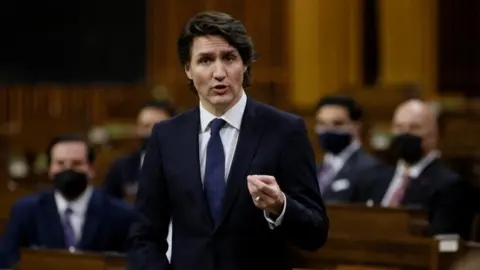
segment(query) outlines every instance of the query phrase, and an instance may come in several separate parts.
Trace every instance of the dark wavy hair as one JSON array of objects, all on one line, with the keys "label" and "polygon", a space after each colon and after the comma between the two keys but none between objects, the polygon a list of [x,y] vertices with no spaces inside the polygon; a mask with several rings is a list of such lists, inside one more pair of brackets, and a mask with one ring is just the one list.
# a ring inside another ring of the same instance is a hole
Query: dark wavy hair
[{"label": "dark wavy hair", "polygon": [[58,144],[68,142],[79,142],[84,143],[87,149],[87,155],[86,157],[89,163],[92,164],[95,162],[95,151],[88,141],[83,135],[72,133],[68,133],[64,134],[60,134],[53,137],[48,145],[46,150],[47,162],[50,166],[52,159],[52,151],[54,147]]},{"label": "dark wavy hair", "polygon": [[[182,66],[189,66],[191,59],[191,50],[193,42],[196,37],[207,36],[219,36],[223,38],[233,47],[237,49],[243,62],[247,67],[244,76],[243,85],[244,89],[251,85],[251,63],[257,59],[257,54],[254,48],[254,45],[243,24],[228,14],[214,11],[209,11],[200,13],[190,19],[185,25],[177,41],[177,47],[179,60]],[[192,81],[190,79],[190,86],[194,89]]]}]

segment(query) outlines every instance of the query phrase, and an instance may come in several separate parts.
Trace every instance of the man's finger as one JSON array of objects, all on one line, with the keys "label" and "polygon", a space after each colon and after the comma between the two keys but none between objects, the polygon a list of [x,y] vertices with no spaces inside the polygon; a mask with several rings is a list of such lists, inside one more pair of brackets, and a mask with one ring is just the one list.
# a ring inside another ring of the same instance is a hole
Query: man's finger
[{"label": "man's finger", "polygon": [[260,188],[259,187],[259,191],[274,199],[276,198],[279,192],[278,192],[276,184],[275,186],[269,185],[265,185]]},{"label": "man's finger", "polygon": [[277,197],[278,193],[277,189],[277,185],[269,185],[262,181],[257,178],[259,177],[251,177],[253,178],[249,178],[248,184],[254,186],[257,192],[260,192],[265,195],[274,199]]},{"label": "man's finger", "polygon": [[275,200],[274,199],[270,197],[265,195],[266,194],[262,194],[258,196],[253,198],[254,203],[258,208],[265,209],[271,205],[274,204]]},{"label": "man's finger", "polygon": [[252,185],[251,181],[247,181],[247,186],[250,194],[255,193],[259,192],[258,191],[258,189],[253,183]]},{"label": "man's finger", "polygon": [[271,184],[276,184],[276,180],[275,177],[268,175],[256,175],[256,178],[261,181],[265,183],[270,185]]},{"label": "man's finger", "polygon": [[259,178],[255,176],[250,176],[248,177],[247,178],[247,182],[253,186],[257,189],[259,190],[263,188],[263,187],[267,185],[267,184],[259,180]]}]

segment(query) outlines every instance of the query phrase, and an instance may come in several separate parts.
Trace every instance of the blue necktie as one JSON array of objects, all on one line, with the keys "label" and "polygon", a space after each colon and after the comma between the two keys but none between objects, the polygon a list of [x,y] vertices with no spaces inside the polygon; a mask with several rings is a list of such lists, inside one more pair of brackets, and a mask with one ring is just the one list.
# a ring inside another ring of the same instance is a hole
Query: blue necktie
[{"label": "blue necktie", "polygon": [[71,216],[74,212],[69,208],[67,208],[64,215],[64,220],[63,224],[65,239],[65,241],[67,249],[70,249],[75,247],[75,235],[72,224],[71,223]]},{"label": "blue necktie", "polygon": [[210,124],[211,133],[207,148],[206,162],[204,178],[204,189],[214,223],[218,224],[221,212],[221,206],[225,188],[225,155],[223,146],[220,135],[220,130],[226,123],[223,119],[217,118],[212,120]]}]

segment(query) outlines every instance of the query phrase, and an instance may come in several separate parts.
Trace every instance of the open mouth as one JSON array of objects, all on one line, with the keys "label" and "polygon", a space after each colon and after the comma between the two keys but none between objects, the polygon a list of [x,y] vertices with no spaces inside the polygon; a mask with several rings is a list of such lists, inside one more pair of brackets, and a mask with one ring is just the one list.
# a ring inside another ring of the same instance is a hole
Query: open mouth
[{"label": "open mouth", "polygon": [[227,89],[227,86],[225,85],[215,85],[213,88],[214,92],[217,94],[222,94],[226,93]]}]

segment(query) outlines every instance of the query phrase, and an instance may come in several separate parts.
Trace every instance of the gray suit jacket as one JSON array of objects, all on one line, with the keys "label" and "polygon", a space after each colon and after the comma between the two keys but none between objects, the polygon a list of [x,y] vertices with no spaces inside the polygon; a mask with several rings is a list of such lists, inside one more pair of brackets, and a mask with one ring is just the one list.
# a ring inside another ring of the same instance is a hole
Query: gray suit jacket
[{"label": "gray suit jacket", "polygon": [[[327,187],[322,195],[325,202],[338,202],[347,203],[352,202],[354,194],[353,193],[356,179],[357,179],[356,175],[367,169],[374,167],[380,164],[378,160],[361,147],[351,155],[337,174]],[[318,173],[322,167],[322,163],[318,167]]]}]

